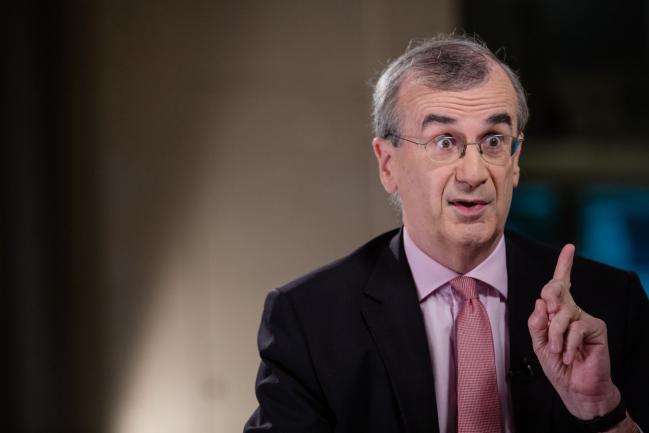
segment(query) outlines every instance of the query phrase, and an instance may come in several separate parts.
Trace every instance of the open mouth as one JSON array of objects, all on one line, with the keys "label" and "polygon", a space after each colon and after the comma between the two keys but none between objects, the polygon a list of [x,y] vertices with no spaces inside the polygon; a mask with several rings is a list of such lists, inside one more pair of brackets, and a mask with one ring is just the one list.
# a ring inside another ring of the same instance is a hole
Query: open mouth
[{"label": "open mouth", "polygon": [[449,201],[449,204],[453,206],[458,206],[463,207],[470,208],[478,206],[482,206],[486,204],[486,202],[481,200],[451,200],[453,201]]},{"label": "open mouth", "polygon": [[458,214],[464,218],[468,218],[472,220],[478,218],[482,216],[486,210],[489,203],[488,201],[476,199],[475,200],[469,199],[458,199],[456,200],[450,200],[448,203]]}]

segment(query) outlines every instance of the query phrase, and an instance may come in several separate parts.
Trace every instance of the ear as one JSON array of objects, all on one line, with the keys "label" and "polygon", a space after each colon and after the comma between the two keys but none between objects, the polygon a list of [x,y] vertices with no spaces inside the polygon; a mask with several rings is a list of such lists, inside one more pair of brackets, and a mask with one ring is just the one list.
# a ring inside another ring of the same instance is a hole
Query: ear
[{"label": "ear", "polygon": [[515,153],[513,157],[513,187],[517,187],[519,182],[520,176],[520,168],[519,161],[524,141],[523,138],[524,138],[522,132],[519,137],[521,140]]},{"label": "ear", "polygon": [[389,139],[376,137],[372,141],[373,148],[378,164],[380,180],[386,192],[391,193],[398,191],[394,170],[394,159],[393,159],[396,148]]}]

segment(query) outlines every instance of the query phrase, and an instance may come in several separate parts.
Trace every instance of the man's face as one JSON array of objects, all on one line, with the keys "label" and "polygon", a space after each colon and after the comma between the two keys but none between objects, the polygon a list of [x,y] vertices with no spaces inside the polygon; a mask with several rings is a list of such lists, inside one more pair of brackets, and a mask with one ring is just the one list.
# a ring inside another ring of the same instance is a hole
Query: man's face
[{"label": "man's face", "polygon": [[[513,191],[519,180],[519,151],[504,165],[495,165],[484,162],[476,145],[469,145],[463,157],[451,163],[439,163],[427,158],[424,147],[402,140],[396,149],[388,139],[375,138],[373,144],[379,165],[382,184],[389,193],[398,192],[401,199],[404,225],[417,245],[435,258],[446,253],[485,249],[488,254],[496,244],[502,233],[509,210]],[[469,142],[476,142],[489,133],[516,135],[517,97],[510,80],[500,67],[492,67],[488,78],[481,84],[468,90],[456,91],[432,90],[414,79],[407,77],[400,88],[397,107],[400,115],[400,136],[423,142],[443,134],[449,134]]]}]

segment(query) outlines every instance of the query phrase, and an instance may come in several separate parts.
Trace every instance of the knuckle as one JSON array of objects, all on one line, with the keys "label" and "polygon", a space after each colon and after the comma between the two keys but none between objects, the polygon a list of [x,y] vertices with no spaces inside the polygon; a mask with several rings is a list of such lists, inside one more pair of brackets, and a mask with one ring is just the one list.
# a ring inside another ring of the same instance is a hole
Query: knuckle
[{"label": "knuckle", "polygon": [[534,314],[533,314],[529,316],[527,323],[529,328],[536,327],[538,321],[537,320]]},{"label": "knuckle", "polygon": [[559,321],[555,319],[550,323],[549,330],[550,335],[556,336],[558,335],[562,335],[564,330],[564,328],[560,322],[559,324]]},{"label": "knuckle", "polygon": [[535,314],[532,314],[528,319],[528,328],[536,330],[547,327],[548,326],[544,326],[544,322],[543,322],[542,318]]},{"label": "knuckle", "polygon": [[576,342],[583,340],[584,337],[586,333],[586,330],[584,324],[580,322],[576,321],[570,324],[570,331],[571,337],[572,335]]},{"label": "knuckle", "polygon": [[563,333],[567,331],[570,325],[570,321],[568,316],[563,312],[559,313],[561,314],[557,314],[550,324],[551,329],[556,333]]},{"label": "knuckle", "polygon": [[561,297],[562,290],[559,284],[555,282],[550,282],[542,289],[541,294],[541,298],[547,301],[550,300],[559,300]]}]

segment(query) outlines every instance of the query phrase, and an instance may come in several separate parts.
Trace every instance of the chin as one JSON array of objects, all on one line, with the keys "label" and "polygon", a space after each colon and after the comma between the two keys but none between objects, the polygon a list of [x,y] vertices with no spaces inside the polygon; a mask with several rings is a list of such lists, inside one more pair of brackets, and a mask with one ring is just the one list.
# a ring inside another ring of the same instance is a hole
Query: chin
[{"label": "chin", "polygon": [[482,222],[470,224],[460,224],[459,227],[455,226],[455,233],[454,237],[457,243],[466,247],[473,247],[473,248],[493,243],[498,237],[498,232],[495,227],[490,226],[490,224]]}]

